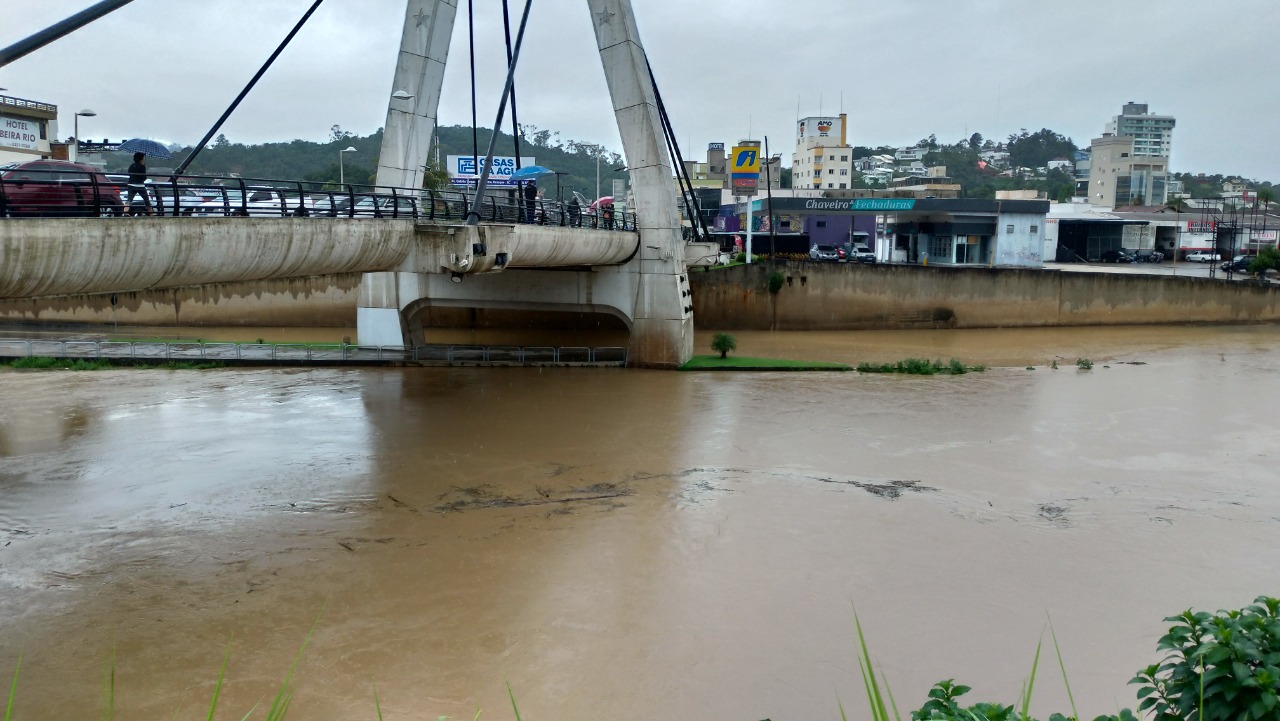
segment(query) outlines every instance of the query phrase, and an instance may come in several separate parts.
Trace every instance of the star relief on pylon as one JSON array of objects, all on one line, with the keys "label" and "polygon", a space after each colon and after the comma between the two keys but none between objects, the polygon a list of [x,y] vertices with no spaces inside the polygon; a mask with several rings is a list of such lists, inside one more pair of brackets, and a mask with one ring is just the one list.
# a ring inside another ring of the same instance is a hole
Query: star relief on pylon
[{"label": "star relief on pylon", "polygon": [[416,27],[421,28],[426,20],[427,16],[424,9],[420,8],[418,13],[413,16],[416,22]]},{"label": "star relief on pylon", "polygon": [[612,19],[616,14],[612,12],[607,8],[604,8],[597,16],[599,25],[604,25],[611,24]]}]

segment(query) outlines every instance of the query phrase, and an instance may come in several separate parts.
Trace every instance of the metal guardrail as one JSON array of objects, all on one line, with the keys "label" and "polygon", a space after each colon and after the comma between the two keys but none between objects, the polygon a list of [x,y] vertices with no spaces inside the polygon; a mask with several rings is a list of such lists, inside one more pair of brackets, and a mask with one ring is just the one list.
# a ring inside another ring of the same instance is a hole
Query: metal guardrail
[{"label": "metal guardrail", "polygon": [[24,99],[11,96],[0,95],[0,107],[8,107],[34,110],[47,113],[57,114],[57,106],[52,104]]},{"label": "metal guardrail", "polygon": [[[111,217],[132,216],[211,217],[411,218],[432,221],[463,221],[472,210],[471,197],[466,191],[449,189],[436,190],[353,184],[333,184],[305,181],[182,175],[149,174],[144,186],[130,186],[124,176],[109,176],[91,167],[50,161],[34,161],[0,167],[0,217]],[[589,209],[576,204],[540,199],[529,202],[513,193],[504,197],[500,191],[485,197],[475,210],[482,222],[547,225],[626,231],[636,231],[636,214],[605,207]]]},{"label": "metal guardrail", "polygon": [[0,338],[0,358],[48,357],[73,360],[133,360],[159,362],[226,361],[240,363],[279,363],[370,364],[400,362],[457,365],[511,365],[518,366],[563,365],[626,366],[627,352],[625,347],[543,347],[454,345],[372,346],[345,344],[278,344],[199,342],[95,341],[88,340]]}]

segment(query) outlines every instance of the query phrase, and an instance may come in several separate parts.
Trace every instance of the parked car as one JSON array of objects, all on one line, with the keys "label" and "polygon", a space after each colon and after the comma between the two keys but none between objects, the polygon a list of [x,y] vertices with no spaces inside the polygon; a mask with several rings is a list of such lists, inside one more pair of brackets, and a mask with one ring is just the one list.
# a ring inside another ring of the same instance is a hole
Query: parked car
[{"label": "parked car", "polygon": [[1102,253],[1100,257],[1101,262],[1112,263],[1135,263],[1135,257],[1122,248],[1117,250],[1109,250]]},{"label": "parked car", "polygon": [[400,197],[380,196],[366,196],[359,198],[355,206],[354,214],[358,216],[397,217],[416,217],[418,206],[414,199],[410,197]]},{"label": "parked car", "polygon": [[1237,255],[1232,260],[1222,263],[1220,267],[1223,271],[1234,273],[1249,273],[1248,269],[1254,258],[1252,255]]},{"label": "parked car", "polygon": [[118,216],[123,210],[119,187],[96,168],[87,165],[55,160],[40,160],[0,166],[0,216]]},{"label": "parked car", "polygon": [[[152,183],[148,181],[146,188],[151,207],[156,214],[172,216],[176,215],[191,216],[197,207],[205,203],[205,198],[182,185],[175,186],[167,183]],[[139,196],[135,195],[126,211],[131,214],[138,214],[145,213],[145,204]],[[127,198],[127,191],[122,192]]]},{"label": "parked car", "polygon": [[1163,261],[1165,256],[1162,252],[1151,249],[1139,250],[1134,253],[1136,262],[1159,263]]},{"label": "parked car", "polygon": [[840,252],[835,246],[829,245],[813,245],[810,251],[810,259],[818,261],[840,261]]},{"label": "parked car", "polygon": [[[238,215],[277,217],[298,213],[299,201],[296,193],[290,194],[280,189],[262,186],[248,187],[249,197],[242,203],[240,190],[229,188],[225,190],[226,200],[219,198],[202,203],[194,208],[192,215],[199,217]],[[304,198],[302,205],[309,212],[314,203],[310,198]]]},{"label": "parked car", "polygon": [[861,244],[855,244],[852,250],[852,260],[861,263],[869,263],[873,264],[877,262],[875,253],[865,245]]},{"label": "parked car", "polygon": [[1221,260],[1219,253],[1208,251],[1193,251],[1186,255],[1185,260],[1189,262],[1216,262]]}]

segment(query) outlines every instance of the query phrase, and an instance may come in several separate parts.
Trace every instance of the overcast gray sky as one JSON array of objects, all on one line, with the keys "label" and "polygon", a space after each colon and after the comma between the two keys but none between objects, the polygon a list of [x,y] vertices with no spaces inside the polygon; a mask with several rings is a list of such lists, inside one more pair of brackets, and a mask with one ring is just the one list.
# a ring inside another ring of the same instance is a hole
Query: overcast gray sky
[{"label": "overcast gray sky", "polygon": [[[997,140],[1021,129],[1049,127],[1086,146],[1125,101],[1148,102],[1153,113],[1175,115],[1173,170],[1234,174],[1280,182],[1280,146],[1272,138],[1280,104],[1274,72],[1280,4],[1271,0],[1067,0],[830,0],[822,3],[781,0],[633,0],[642,35],[685,155],[702,158],[707,143],[768,134],[772,150],[789,162],[796,116],[849,112],[853,145],[908,144],[933,133],[947,143],[977,132]],[[0,70],[6,94],[58,104],[62,135],[71,135],[73,111],[88,107],[99,115],[82,121],[84,138],[149,137],[188,144],[198,140],[310,4],[309,0],[135,0],[131,5]],[[222,130],[236,143],[325,139],[332,124],[363,135],[383,125],[406,0],[327,0]],[[517,78],[520,121],[620,150],[584,0],[536,0]],[[480,125],[492,125],[505,64],[500,0],[476,1]],[[92,0],[0,0],[0,47],[91,5]],[[440,112],[442,124],[470,124],[466,0],[461,0]],[[524,3],[511,0],[514,23]]]}]

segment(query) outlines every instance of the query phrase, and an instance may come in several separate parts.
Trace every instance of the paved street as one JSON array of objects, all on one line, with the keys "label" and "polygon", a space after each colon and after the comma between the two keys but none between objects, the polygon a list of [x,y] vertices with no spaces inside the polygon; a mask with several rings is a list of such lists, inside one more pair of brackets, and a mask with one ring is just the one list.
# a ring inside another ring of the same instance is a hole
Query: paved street
[{"label": "paved street", "polygon": [[[1152,264],[1146,263],[1123,264],[1095,263],[1091,264],[1046,262],[1044,266],[1046,270],[1055,270],[1067,272],[1082,272],[1138,274],[1175,275],[1185,277],[1208,278],[1212,270],[1214,278],[1240,280],[1249,276],[1238,274],[1229,275],[1218,267],[1218,263],[1166,262]],[[1275,276],[1271,276],[1271,280],[1275,281]]]}]

